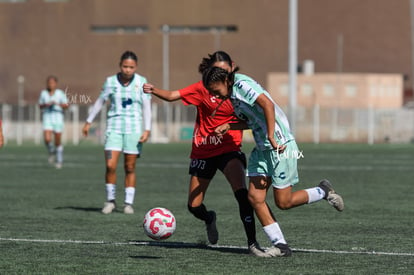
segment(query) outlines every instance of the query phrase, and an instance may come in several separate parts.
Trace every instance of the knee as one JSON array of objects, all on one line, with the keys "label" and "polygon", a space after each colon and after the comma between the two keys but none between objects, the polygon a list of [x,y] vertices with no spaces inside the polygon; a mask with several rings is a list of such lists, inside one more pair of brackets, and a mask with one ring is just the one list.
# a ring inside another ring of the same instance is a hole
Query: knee
[{"label": "knee", "polygon": [[290,200],[276,200],[275,203],[278,208],[282,210],[287,210],[291,208],[292,208],[292,204]]},{"label": "knee", "polygon": [[255,194],[250,192],[248,194],[248,200],[250,204],[254,207],[261,204],[265,202],[265,201]]},{"label": "knee", "polygon": [[135,166],[130,164],[126,164],[124,167],[125,172],[126,174],[130,174],[135,173]]},{"label": "knee", "polygon": [[115,174],[116,172],[116,165],[107,165],[106,168],[106,173],[109,174]]}]

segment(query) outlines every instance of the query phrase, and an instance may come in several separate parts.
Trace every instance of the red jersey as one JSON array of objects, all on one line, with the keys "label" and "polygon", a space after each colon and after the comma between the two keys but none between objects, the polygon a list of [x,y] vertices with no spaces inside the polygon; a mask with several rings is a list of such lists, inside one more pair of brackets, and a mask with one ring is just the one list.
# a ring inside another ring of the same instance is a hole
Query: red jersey
[{"label": "red jersey", "polygon": [[222,100],[209,93],[207,89],[203,86],[202,81],[200,81],[185,88],[179,90],[183,104],[186,105],[194,105],[197,109],[197,115],[193,133],[191,158],[198,159],[204,159],[235,151],[240,151],[242,139],[242,130],[231,130],[221,137],[218,137],[214,132],[215,128],[225,123],[231,123],[237,120],[230,100],[226,100],[221,103]]}]

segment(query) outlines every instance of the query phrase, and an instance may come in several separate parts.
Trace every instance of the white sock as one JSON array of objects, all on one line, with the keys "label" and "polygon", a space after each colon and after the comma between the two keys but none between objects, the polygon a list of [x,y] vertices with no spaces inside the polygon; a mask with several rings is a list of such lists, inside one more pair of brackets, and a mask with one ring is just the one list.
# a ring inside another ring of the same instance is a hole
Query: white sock
[{"label": "white sock", "polygon": [[128,204],[132,205],[134,201],[135,191],[135,187],[126,187],[125,190],[125,203]]},{"label": "white sock", "polygon": [[269,225],[263,227],[263,229],[266,234],[273,245],[280,244],[278,243],[286,244],[288,244],[287,243],[281,230],[277,222],[276,222]]},{"label": "white sock", "polygon": [[325,192],[319,187],[315,187],[313,188],[305,189],[305,190],[308,194],[308,204],[322,200],[325,196]]},{"label": "white sock", "polygon": [[115,200],[116,190],[116,185],[111,183],[107,183],[106,186],[107,201],[113,201]]},{"label": "white sock", "polygon": [[46,146],[49,153],[49,154],[53,154],[54,152],[54,148],[55,150],[54,145],[52,142],[49,142]]},{"label": "white sock", "polygon": [[63,163],[63,147],[62,145],[58,145],[60,146],[56,147],[56,162],[59,163]]}]

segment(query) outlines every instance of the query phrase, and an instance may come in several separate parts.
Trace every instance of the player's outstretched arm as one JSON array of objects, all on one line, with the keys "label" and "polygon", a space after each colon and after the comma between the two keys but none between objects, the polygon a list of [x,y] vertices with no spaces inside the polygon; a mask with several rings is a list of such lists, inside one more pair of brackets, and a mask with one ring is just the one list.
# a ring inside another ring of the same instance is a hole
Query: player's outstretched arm
[{"label": "player's outstretched arm", "polygon": [[156,88],[153,84],[147,83],[146,82],[143,86],[143,89],[145,93],[152,94],[163,100],[168,101],[175,101],[181,99],[181,96],[178,90],[176,91],[169,91]]},{"label": "player's outstretched arm", "polygon": [[239,120],[239,121],[232,123],[226,123],[219,126],[215,128],[215,134],[218,136],[222,136],[228,132],[230,130],[243,130],[248,129],[247,123],[244,121]]}]

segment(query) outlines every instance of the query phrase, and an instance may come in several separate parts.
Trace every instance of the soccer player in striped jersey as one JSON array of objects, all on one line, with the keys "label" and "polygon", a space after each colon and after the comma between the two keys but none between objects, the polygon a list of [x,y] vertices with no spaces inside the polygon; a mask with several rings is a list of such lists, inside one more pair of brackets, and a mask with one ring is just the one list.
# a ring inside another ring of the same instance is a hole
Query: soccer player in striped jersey
[{"label": "soccer player in striped jersey", "polygon": [[146,142],[150,136],[151,124],[151,99],[150,95],[144,94],[142,88],[143,84],[147,82],[146,78],[136,73],[138,62],[137,56],[132,51],[127,51],[122,54],[120,61],[120,72],[107,78],[103,86],[102,91],[87,119],[82,131],[87,137],[92,121],[101,109],[104,103],[109,100],[110,106],[107,114],[106,137],[104,148],[105,152],[106,170],[105,178],[106,182],[106,191],[107,199],[101,213],[107,214],[111,213],[116,207],[115,201],[116,195],[116,172],[117,162],[122,152],[124,156],[125,184],[125,197],[123,210],[125,214],[133,214],[134,210],[132,206],[134,201],[136,181],[135,167],[137,158],[141,154],[142,148],[142,143]]},{"label": "soccer player in striped jersey", "polygon": [[[68,101],[65,93],[61,90],[57,89],[58,79],[56,76],[49,76],[46,82],[47,88],[41,91],[39,99],[39,105],[42,110],[42,114],[44,137],[44,141],[49,154],[48,160],[50,164],[55,164],[55,167],[59,169],[62,168],[63,160],[63,146],[61,143],[61,138],[64,125],[64,109],[68,108]],[[54,137],[54,144],[52,141],[52,134]]]},{"label": "soccer player in striped jersey", "polygon": [[[188,210],[197,218],[205,222],[206,226],[208,239],[211,244],[217,244],[219,236],[216,224],[216,214],[213,210],[208,211],[203,201],[210,183],[218,169],[224,174],[231,186],[239,207],[239,214],[245,230],[249,250],[251,254],[261,257],[268,257],[256,242],[256,233],[253,209],[248,200],[245,179],[245,170],[246,160],[245,155],[241,151],[242,131],[238,130],[230,131],[220,137],[214,133],[215,128],[224,123],[231,123],[237,120],[230,102],[219,100],[205,89],[201,81],[184,88],[174,91],[161,90],[148,83],[144,85],[144,91],[167,101],[181,100],[183,104],[197,106],[197,115],[194,127],[192,145],[191,158],[189,170],[190,177],[188,201]],[[203,59],[199,67],[199,73],[212,66],[220,66],[229,71],[233,70],[234,64],[230,57],[227,53],[220,51],[214,53]]]},{"label": "soccer player in striped jersey", "polygon": [[249,199],[261,223],[266,234],[274,246],[266,252],[272,256],[291,256],[291,251],[278,224],[266,203],[266,194],[269,187],[273,185],[273,192],[275,203],[279,208],[284,210],[305,204],[319,201],[325,198],[337,211],[342,211],[344,207],[342,197],[336,194],[328,180],[322,180],[317,187],[292,192],[292,186],[298,183],[297,161],[300,153],[294,138],[290,131],[289,123],[284,113],[267,92],[255,81],[247,76],[227,71],[217,67],[212,67],[203,73],[203,84],[208,90],[222,100],[230,99],[238,118],[246,123],[237,124],[224,124],[215,130],[219,137],[234,128],[238,129],[247,125],[252,130],[256,146],[251,153],[248,164],[249,188]]}]

